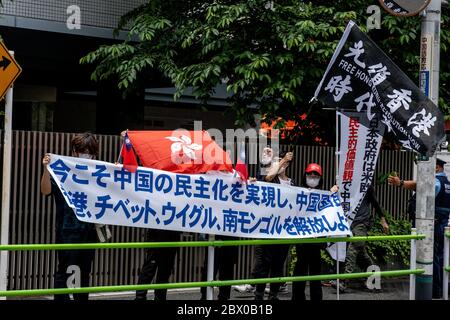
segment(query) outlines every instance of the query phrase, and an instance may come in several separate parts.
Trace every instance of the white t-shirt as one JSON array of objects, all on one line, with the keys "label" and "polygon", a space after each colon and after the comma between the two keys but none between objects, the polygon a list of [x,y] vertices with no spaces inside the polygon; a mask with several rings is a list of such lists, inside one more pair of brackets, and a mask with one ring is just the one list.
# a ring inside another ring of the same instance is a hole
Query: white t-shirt
[{"label": "white t-shirt", "polygon": [[290,187],[291,183],[291,179],[289,178],[288,178],[285,180],[284,180],[280,178],[279,177],[280,184],[285,185],[289,185]]}]

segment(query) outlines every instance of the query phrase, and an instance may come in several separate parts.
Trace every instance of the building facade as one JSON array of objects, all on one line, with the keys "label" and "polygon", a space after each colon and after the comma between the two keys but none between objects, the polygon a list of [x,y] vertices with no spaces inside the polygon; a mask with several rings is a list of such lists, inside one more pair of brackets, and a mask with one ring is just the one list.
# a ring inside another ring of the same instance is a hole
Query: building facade
[{"label": "building facade", "polygon": [[89,131],[101,134],[117,134],[124,129],[145,130],[173,130],[181,127],[191,129],[195,120],[202,120],[204,129],[212,127],[222,129],[233,127],[233,118],[223,116],[227,106],[225,95],[220,95],[215,98],[208,113],[202,112],[196,100],[188,93],[177,102],[173,101],[172,90],[169,83],[157,76],[148,80],[148,89],[123,96],[113,81],[97,83],[90,80],[94,65],[79,65],[80,58],[102,45],[116,43],[126,38],[126,31],[120,31],[117,36],[113,35],[121,16],[147,2],[143,0],[120,1],[116,0],[39,0],[5,0],[0,10],[0,35],[7,47],[15,52],[15,57],[24,71],[15,83],[14,98],[13,130],[22,130],[66,132],[78,132]]}]

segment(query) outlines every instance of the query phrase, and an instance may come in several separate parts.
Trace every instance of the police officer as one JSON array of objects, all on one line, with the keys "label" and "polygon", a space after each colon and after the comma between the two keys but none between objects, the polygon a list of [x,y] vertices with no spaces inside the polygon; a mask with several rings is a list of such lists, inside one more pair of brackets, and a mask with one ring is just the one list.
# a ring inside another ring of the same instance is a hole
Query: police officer
[{"label": "police officer", "polygon": [[[443,267],[443,258],[444,236],[445,227],[448,225],[450,210],[450,183],[444,171],[444,165],[447,163],[441,159],[437,158],[436,165],[435,196],[435,213],[434,236],[433,267],[433,298],[438,299],[442,297]],[[405,181],[400,179],[399,177],[389,176],[388,179],[388,184],[402,187],[409,190],[416,190],[416,181],[412,180]]]}]

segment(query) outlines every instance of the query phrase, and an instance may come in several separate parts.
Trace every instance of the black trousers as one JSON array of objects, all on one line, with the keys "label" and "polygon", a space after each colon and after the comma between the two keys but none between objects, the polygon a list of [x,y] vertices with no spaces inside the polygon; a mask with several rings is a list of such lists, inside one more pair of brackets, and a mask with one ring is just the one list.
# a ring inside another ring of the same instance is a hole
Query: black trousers
[{"label": "black trousers", "polygon": [[[262,245],[258,246],[255,246],[255,264],[253,272],[253,278],[266,278],[270,276],[271,278],[278,277],[282,277],[284,273],[284,265],[289,251],[290,245]],[[263,300],[266,284],[256,284],[255,299]],[[270,289],[269,298],[277,298],[281,283],[270,283]]]},{"label": "black trousers", "polygon": [[[78,277],[78,270],[80,271],[79,278],[81,287],[89,287],[90,283],[90,276],[92,265],[95,255],[95,250],[59,250],[57,253],[57,267],[54,278],[54,288],[67,288],[67,281],[70,276]],[[94,230],[60,233],[61,235],[56,238],[57,243],[90,243],[97,242],[97,236],[94,228]],[[81,301],[86,301],[89,297],[89,293],[80,293],[78,294],[73,294],[74,300]],[[69,294],[59,294],[54,296],[54,300],[61,301],[71,300]]]},{"label": "black trousers", "polygon": [[[214,279],[217,275],[219,280],[233,280],[234,274],[234,266],[237,262],[238,250],[238,246],[226,246],[224,247],[216,247],[214,251]],[[229,300],[230,298],[231,286],[220,286],[219,291],[218,300]],[[205,260],[204,265],[202,269],[202,281],[207,281],[207,274],[208,256],[206,250],[205,256]],[[237,240],[237,238],[217,235],[215,237],[216,240]],[[206,300],[207,287],[201,287],[201,300]]]},{"label": "black trousers", "polygon": [[[322,247],[320,244],[300,244],[296,246],[297,261],[294,270],[294,276],[318,275],[321,274],[321,256],[320,251]],[[305,291],[306,281],[294,281],[292,289],[292,300],[306,300]],[[322,294],[321,281],[310,281],[310,294],[311,300],[322,300]]]},{"label": "black trousers", "polygon": [[445,228],[448,224],[449,214],[448,212],[442,212],[437,209],[435,214],[434,233],[434,239],[433,262],[433,273],[432,294],[433,298],[440,299],[443,294],[443,279],[444,265],[443,261],[444,251],[444,246]]},{"label": "black trousers", "polygon": [[[156,283],[167,283],[172,273],[178,248],[149,248],[145,250],[145,259],[138,280],[138,284],[151,284],[152,281],[156,273]],[[180,232],[154,229],[148,229],[146,233],[146,242],[174,242],[180,240]],[[166,300],[167,289],[159,289],[154,290],[155,300]],[[136,299],[146,299],[148,290],[138,290],[136,293]]]}]

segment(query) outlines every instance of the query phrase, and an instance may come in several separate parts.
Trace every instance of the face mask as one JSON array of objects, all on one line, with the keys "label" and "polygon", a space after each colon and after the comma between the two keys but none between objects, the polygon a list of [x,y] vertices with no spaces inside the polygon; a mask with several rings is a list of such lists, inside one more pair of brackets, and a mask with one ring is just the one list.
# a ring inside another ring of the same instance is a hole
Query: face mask
[{"label": "face mask", "polygon": [[81,153],[77,156],[80,158],[87,159],[93,159],[94,157],[93,155],[84,153]]},{"label": "face mask", "polygon": [[320,178],[310,177],[306,177],[306,183],[309,187],[314,188],[318,186],[320,181]]}]

